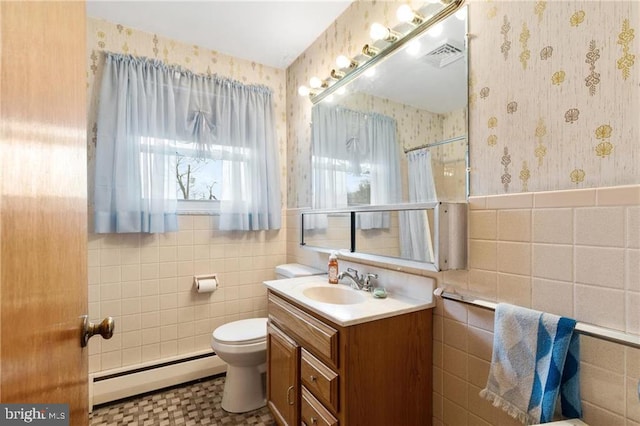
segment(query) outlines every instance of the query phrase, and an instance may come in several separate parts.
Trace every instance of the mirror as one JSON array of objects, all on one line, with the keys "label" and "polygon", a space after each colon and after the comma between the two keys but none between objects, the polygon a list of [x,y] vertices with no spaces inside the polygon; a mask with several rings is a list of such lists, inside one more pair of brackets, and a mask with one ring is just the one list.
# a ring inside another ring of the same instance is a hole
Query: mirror
[{"label": "mirror", "polygon": [[461,269],[466,267],[466,225],[467,203],[431,203],[401,204],[391,207],[368,207],[358,211],[308,211],[302,213],[302,245],[326,252],[337,250],[345,257],[365,255],[368,260],[379,257],[390,258],[414,266],[421,264],[431,265],[430,270]]},{"label": "mirror", "polygon": [[[363,218],[373,214],[358,212],[370,206],[440,202],[466,202],[468,191],[467,105],[468,89],[466,38],[467,29],[466,6],[427,29],[406,36],[392,54],[387,55],[365,70],[356,69],[359,73],[347,83],[339,82],[312,99],[312,197],[314,210],[350,209]],[[401,253],[398,228],[392,244],[393,225],[401,223],[400,217],[409,212],[395,212],[382,221],[380,212],[369,227],[359,227],[351,234],[358,241],[356,252],[400,258],[434,264],[434,255],[408,255]],[[435,245],[432,225],[425,215],[423,233],[426,247]],[[327,248],[343,248],[349,241],[344,239],[339,246],[332,247],[325,241]],[[322,235],[319,225],[314,230],[317,240]],[[407,24],[393,29],[405,33]],[[303,234],[311,232],[309,227]]]},{"label": "mirror", "polygon": [[302,214],[302,239],[301,244],[310,247],[325,249],[329,251],[338,250],[346,250],[350,251],[351,245],[351,240],[350,236],[351,232],[351,212],[338,212],[328,213],[310,212]]},{"label": "mirror", "polygon": [[434,209],[415,209],[417,210],[388,211],[388,227],[374,228],[367,229],[357,225],[367,220],[366,216],[373,213],[361,212],[356,212],[356,222],[355,243],[356,251],[374,255],[408,259],[413,261],[435,263],[435,257],[433,243],[434,215]]},{"label": "mirror", "polygon": [[393,54],[315,104],[312,111],[312,178],[313,209],[321,209],[354,206],[436,201],[462,202],[466,200],[468,179],[467,108],[466,7],[407,42]]}]

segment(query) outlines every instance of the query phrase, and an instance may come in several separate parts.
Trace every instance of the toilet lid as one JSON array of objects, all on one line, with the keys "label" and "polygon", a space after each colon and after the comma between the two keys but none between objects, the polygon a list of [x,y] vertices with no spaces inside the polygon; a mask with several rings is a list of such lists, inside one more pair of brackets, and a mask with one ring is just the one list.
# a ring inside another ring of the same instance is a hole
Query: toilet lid
[{"label": "toilet lid", "polygon": [[257,342],[266,339],[266,330],[267,318],[253,318],[249,319],[239,320],[225,324],[215,329],[213,333],[213,338],[221,343],[240,344],[247,344]]}]

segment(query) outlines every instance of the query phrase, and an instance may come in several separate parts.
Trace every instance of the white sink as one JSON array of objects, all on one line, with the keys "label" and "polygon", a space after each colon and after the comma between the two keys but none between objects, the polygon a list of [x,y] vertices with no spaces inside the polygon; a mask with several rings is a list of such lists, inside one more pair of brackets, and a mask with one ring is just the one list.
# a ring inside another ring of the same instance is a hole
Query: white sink
[{"label": "white sink", "polygon": [[304,296],[319,302],[332,304],[347,305],[361,303],[365,301],[366,297],[355,290],[339,287],[315,286],[304,289],[302,293]]},{"label": "white sink", "polygon": [[[326,275],[315,276],[266,281],[264,283],[266,287],[277,295],[287,298],[303,306],[326,319],[344,327],[352,325],[397,315],[435,307],[432,295],[433,289],[429,293],[430,299],[417,299],[411,298],[394,291],[390,292],[387,298],[382,299],[373,297],[371,293],[354,289],[344,284],[328,284]],[[434,289],[434,282],[429,281],[429,285]]]}]

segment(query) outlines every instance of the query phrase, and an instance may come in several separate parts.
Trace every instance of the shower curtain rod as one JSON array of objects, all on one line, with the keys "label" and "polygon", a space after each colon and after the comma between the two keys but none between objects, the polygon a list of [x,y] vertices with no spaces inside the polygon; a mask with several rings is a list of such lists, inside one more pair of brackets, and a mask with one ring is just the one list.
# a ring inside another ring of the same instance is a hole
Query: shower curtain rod
[{"label": "shower curtain rod", "polygon": [[405,154],[412,151],[433,147],[450,143],[466,139],[467,137],[465,134],[464,136],[460,136],[444,140],[438,142],[425,144],[418,146],[410,148],[404,148],[404,152]]},{"label": "shower curtain rod", "polygon": [[[635,348],[640,349],[640,337],[626,333],[582,322],[577,322],[575,328],[575,332],[584,335]],[[445,299],[455,301],[469,305],[476,306],[485,309],[495,311],[497,304],[492,302],[478,299],[473,299],[454,292],[448,292],[441,288],[436,288],[434,295]]]}]

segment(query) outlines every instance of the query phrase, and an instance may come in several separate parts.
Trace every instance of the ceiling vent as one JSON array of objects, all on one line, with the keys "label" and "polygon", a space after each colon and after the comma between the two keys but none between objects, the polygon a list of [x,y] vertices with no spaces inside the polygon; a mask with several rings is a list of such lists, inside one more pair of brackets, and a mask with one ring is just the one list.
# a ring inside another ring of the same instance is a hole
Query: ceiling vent
[{"label": "ceiling vent", "polygon": [[434,67],[442,68],[464,57],[464,49],[457,42],[447,39],[440,45],[423,56],[423,60]]}]

